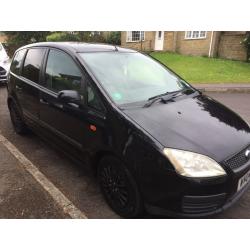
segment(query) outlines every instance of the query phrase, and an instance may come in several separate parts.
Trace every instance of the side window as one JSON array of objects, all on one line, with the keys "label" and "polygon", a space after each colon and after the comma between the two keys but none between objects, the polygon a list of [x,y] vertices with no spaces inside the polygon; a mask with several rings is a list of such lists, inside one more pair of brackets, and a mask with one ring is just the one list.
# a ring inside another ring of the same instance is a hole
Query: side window
[{"label": "side window", "polygon": [[22,76],[36,83],[40,82],[39,81],[39,76],[40,70],[42,63],[43,58],[45,51],[45,49],[35,48],[33,49],[29,49],[26,56],[22,73]]},{"label": "side window", "polygon": [[87,93],[88,97],[87,98],[88,102],[88,106],[89,106],[97,110],[101,111],[103,110],[103,106],[101,101],[94,88],[89,84],[87,84]]},{"label": "side window", "polygon": [[81,87],[81,80],[82,76],[81,72],[71,57],[63,52],[56,50],[51,49],[49,53],[47,62],[46,71],[46,86],[56,92],[58,92],[62,90],[75,90],[80,91]]},{"label": "side window", "polygon": [[11,72],[16,73],[14,74],[18,75],[20,74],[20,70],[23,58],[25,54],[26,50],[27,49],[22,49],[24,50],[21,50],[16,53],[11,65],[11,69],[10,67]]}]

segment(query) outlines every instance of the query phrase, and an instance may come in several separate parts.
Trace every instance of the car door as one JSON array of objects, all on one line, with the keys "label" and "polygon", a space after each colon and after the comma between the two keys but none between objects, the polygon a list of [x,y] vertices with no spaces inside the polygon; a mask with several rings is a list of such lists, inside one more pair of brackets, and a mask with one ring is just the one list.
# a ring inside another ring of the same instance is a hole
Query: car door
[{"label": "car door", "polygon": [[29,121],[38,122],[39,118],[39,92],[40,76],[40,72],[45,53],[45,48],[30,48],[27,52],[23,63],[23,67],[21,71],[21,75],[16,82],[16,91],[19,103],[21,104],[22,110],[25,116],[29,118]]},{"label": "car door", "polygon": [[[40,123],[55,135],[81,151],[88,151],[95,150],[102,144],[103,136],[102,134],[105,123],[105,116],[102,109],[103,107],[94,89],[90,84],[90,80],[73,59],[70,55],[60,50],[54,49],[50,49],[47,58],[47,62],[44,71],[44,88],[41,89],[40,96]],[[58,98],[58,93],[63,90],[74,90],[78,91],[81,97],[81,103],[80,105],[72,103],[62,103]]]}]

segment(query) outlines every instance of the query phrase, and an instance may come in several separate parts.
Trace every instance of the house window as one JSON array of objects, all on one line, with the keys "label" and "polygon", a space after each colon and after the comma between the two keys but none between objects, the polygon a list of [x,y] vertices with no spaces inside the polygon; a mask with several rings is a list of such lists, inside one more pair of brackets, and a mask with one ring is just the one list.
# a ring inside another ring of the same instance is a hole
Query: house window
[{"label": "house window", "polygon": [[144,41],[145,39],[145,32],[143,31],[128,31],[127,34],[127,42],[135,42]]},{"label": "house window", "polygon": [[185,34],[185,39],[201,39],[206,38],[206,31],[186,31]]}]

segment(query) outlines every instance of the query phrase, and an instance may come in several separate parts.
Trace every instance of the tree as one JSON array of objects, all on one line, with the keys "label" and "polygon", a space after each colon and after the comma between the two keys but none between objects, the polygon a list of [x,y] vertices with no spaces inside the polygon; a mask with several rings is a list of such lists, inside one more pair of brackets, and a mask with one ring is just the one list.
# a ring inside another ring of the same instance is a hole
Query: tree
[{"label": "tree", "polygon": [[80,41],[87,42],[94,42],[105,43],[106,41],[106,40],[103,35],[102,32],[94,31],[81,31],[77,32],[77,33],[80,39]]},{"label": "tree", "polygon": [[116,45],[120,45],[121,43],[121,32],[117,31],[112,31],[112,33],[111,31],[107,37],[107,43],[113,44]]},{"label": "tree", "polygon": [[45,31],[5,31],[7,32],[3,32],[8,38],[8,39],[5,45],[6,45],[6,49],[9,55],[12,56],[12,55],[16,49],[24,45],[31,43],[37,42],[46,41],[46,36],[51,32]]},{"label": "tree", "polygon": [[103,32],[93,31],[57,31],[53,32],[45,31],[9,31],[4,33],[8,38],[6,45],[6,49],[9,55],[12,56],[15,50],[20,47],[27,44],[36,42],[51,41],[71,41],[92,42],[107,43],[119,45],[121,41],[121,32],[110,32],[106,39]]},{"label": "tree", "polygon": [[35,42],[46,41],[46,36],[51,32],[45,31],[9,31],[7,32],[3,32],[6,34],[8,38],[8,44],[20,45],[21,46],[26,44]]},{"label": "tree", "polygon": [[247,50],[247,62],[250,62],[250,31],[248,31],[247,33],[246,31],[246,36],[244,40],[243,39],[243,44],[244,44]]}]

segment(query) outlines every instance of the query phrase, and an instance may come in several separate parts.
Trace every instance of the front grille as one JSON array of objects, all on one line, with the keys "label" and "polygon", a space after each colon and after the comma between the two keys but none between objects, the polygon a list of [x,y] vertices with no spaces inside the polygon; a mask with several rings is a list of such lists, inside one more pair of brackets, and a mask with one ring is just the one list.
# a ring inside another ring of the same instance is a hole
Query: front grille
[{"label": "front grille", "polygon": [[184,213],[192,214],[196,214],[207,213],[212,212],[219,208],[223,205],[225,201],[226,195],[225,193],[221,194],[208,196],[184,196],[183,198],[182,205],[182,209]]},{"label": "front grille", "polygon": [[226,166],[231,168],[232,169],[236,169],[242,166],[248,162],[249,160],[249,158],[245,156],[246,151],[249,147],[250,150],[250,146],[247,147],[238,153],[236,154],[232,157],[225,161],[225,164]]}]

